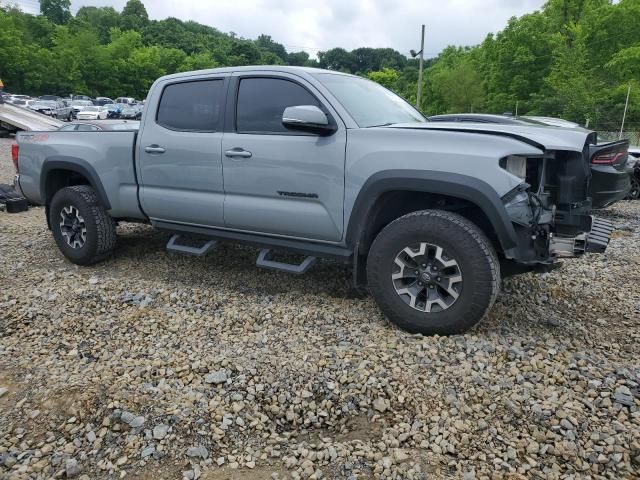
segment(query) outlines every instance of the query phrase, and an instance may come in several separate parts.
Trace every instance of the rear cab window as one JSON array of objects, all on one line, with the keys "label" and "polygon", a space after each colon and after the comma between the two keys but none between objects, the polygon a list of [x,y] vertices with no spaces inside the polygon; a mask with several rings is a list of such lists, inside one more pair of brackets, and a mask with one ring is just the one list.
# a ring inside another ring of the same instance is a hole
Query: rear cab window
[{"label": "rear cab window", "polygon": [[225,83],[223,78],[187,81],[169,84],[164,87],[158,107],[156,118],[157,124],[171,130],[193,132],[213,132],[219,130],[219,124],[224,104],[225,91],[224,87]]}]

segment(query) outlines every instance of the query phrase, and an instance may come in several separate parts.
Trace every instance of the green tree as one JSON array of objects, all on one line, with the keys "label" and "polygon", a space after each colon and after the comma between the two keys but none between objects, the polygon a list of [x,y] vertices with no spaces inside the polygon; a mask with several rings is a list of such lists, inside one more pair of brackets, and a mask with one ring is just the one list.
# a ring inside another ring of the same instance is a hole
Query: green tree
[{"label": "green tree", "polygon": [[65,24],[70,20],[71,16],[70,8],[71,2],[70,0],[40,0],[40,10],[41,14],[48,18],[53,24]]},{"label": "green tree", "polygon": [[438,113],[457,113],[482,111],[485,100],[484,90],[482,86],[482,80],[479,70],[469,54],[456,59],[453,65],[433,69],[430,78],[430,90],[433,95],[433,100],[440,100],[439,105],[434,102],[429,102],[431,113],[436,113],[433,109],[434,105],[438,109]]},{"label": "green tree", "polygon": [[187,57],[177,71],[192,71],[213,68],[217,67],[218,65],[215,61],[210,53],[204,52],[200,52],[191,55]]},{"label": "green tree", "polygon": [[121,14],[121,21],[120,23],[123,30],[140,30],[148,24],[149,22],[148,14],[144,5],[140,0],[128,0]]},{"label": "green tree", "polygon": [[287,64],[295,66],[305,66],[309,60],[309,55],[307,52],[301,51],[299,52],[291,52],[287,54]]},{"label": "green tree", "polygon": [[271,53],[276,56],[280,59],[279,63],[283,63],[287,61],[287,53],[285,47],[281,44],[274,41],[271,36],[262,34],[257,39],[255,43],[261,49]]},{"label": "green tree", "polygon": [[334,48],[325,52],[319,52],[318,55],[320,69],[321,68],[340,71],[351,73],[355,73],[357,68],[357,64],[353,55],[349,52],[342,48]]},{"label": "green tree", "polygon": [[98,32],[100,38],[100,42],[104,44],[108,43],[110,39],[110,29],[119,27],[120,23],[120,15],[113,7],[105,7],[83,6],[77,11],[75,19],[86,27],[94,29]]},{"label": "green tree", "polygon": [[382,70],[370,72],[366,75],[369,79],[378,83],[389,89],[393,90],[396,89],[398,81],[400,77],[398,71],[388,68],[383,68]]}]

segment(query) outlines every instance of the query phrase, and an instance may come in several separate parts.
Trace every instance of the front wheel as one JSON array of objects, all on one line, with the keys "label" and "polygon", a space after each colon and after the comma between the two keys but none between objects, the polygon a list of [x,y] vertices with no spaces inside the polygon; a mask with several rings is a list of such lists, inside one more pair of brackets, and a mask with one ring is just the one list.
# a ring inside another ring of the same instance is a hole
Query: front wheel
[{"label": "front wheel", "polygon": [[73,263],[80,265],[89,265],[97,262],[107,257],[115,247],[116,241],[116,226],[114,221],[99,202],[93,189],[89,186],[80,185],[63,188],[55,194],[50,204],[49,213],[49,220],[55,241],[63,254]]},{"label": "front wheel", "polygon": [[500,288],[500,266],[492,244],[477,226],[462,216],[447,211],[425,210],[408,214],[390,223],[377,236],[370,250],[367,262],[367,279],[371,293],[385,315],[399,327],[412,333],[450,335],[464,332],[479,322],[487,313],[493,304]]}]

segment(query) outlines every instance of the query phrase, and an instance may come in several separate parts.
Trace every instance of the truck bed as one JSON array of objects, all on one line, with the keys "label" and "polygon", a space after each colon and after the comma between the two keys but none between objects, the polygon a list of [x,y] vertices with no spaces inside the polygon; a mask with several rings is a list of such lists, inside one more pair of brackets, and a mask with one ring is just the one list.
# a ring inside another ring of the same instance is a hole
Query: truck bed
[{"label": "truck bed", "polygon": [[24,196],[34,203],[45,204],[47,199],[41,197],[46,190],[47,178],[51,179],[51,173],[60,170],[69,170],[87,178],[101,198],[111,216],[115,218],[144,219],[138,200],[138,185],[134,160],[137,132],[126,131],[70,132],[53,131],[55,132],[21,132],[16,136],[20,151],[19,174],[18,186]]}]

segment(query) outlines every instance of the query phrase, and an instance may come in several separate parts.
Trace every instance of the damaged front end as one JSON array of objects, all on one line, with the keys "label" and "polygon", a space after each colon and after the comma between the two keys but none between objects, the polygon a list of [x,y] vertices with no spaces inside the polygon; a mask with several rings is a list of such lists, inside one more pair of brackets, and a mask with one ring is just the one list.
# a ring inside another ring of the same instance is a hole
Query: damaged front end
[{"label": "damaged front end", "polygon": [[519,247],[505,253],[506,257],[522,264],[531,265],[552,265],[559,257],[574,257],[589,252],[605,252],[613,227],[611,223],[596,218],[591,215],[591,200],[589,196],[590,169],[588,147],[584,152],[558,151],[547,152],[538,156],[510,156],[500,160],[500,167],[523,181],[520,185],[502,197],[503,203],[515,229]]}]

